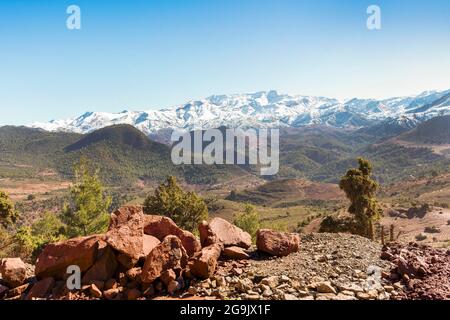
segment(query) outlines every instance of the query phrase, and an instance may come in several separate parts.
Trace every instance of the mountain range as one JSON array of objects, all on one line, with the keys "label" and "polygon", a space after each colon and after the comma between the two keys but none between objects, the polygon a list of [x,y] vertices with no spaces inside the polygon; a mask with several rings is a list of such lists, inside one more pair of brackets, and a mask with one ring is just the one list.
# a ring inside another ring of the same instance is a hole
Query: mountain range
[{"label": "mountain range", "polygon": [[52,132],[68,132],[85,134],[108,126],[120,124],[130,124],[148,136],[156,135],[160,132],[175,130],[183,130],[188,131],[221,127],[260,128],[296,128],[313,125],[323,125],[339,128],[361,128],[396,124],[399,128],[413,128],[419,123],[435,117],[450,114],[450,90],[446,91],[427,91],[415,96],[399,97],[381,100],[369,99],[354,99],[344,100],[322,97],[282,94],[275,91],[265,91],[249,94],[215,95],[199,100],[193,100],[181,105],[160,110],[140,111],[123,111],[119,113],[93,112],[87,112],[77,118],[62,120],[55,120],[45,123],[34,123],[28,126]]}]

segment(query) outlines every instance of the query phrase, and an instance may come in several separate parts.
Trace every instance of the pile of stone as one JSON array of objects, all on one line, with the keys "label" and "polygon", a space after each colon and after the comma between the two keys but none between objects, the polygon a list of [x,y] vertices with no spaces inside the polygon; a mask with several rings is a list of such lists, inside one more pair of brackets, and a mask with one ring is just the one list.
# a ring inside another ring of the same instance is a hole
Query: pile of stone
[{"label": "pile of stone", "polygon": [[[33,277],[26,273],[27,267],[20,259],[4,259],[1,264],[0,273],[2,277],[0,289],[0,298],[13,299],[103,299],[113,300],[126,299],[131,300],[152,298],[157,295],[170,294],[181,294],[189,289],[191,282],[213,278],[220,259],[242,260],[249,259],[251,254],[249,249],[252,245],[251,236],[239,228],[220,218],[214,218],[209,223],[204,222],[199,225],[200,240],[196,238],[192,233],[181,229],[170,218],[154,215],[144,215],[141,206],[126,206],[111,214],[109,230],[104,234],[81,237],[47,245],[37,259]],[[257,240],[258,249],[272,255],[284,256],[299,249],[299,235],[275,232],[270,230],[259,230]],[[68,283],[76,286],[75,274],[80,271],[80,287],[74,290]]]},{"label": "pile of stone", "polygon": [[404,289],[398,299],[442,300],[450,300],[450,250],[434,248],[433,247],[412,242],[408,244],[402,244],[395,241],[384,246],[381,257],[386,260],[391,261],[394,265],[388,278],[397,287]]}]

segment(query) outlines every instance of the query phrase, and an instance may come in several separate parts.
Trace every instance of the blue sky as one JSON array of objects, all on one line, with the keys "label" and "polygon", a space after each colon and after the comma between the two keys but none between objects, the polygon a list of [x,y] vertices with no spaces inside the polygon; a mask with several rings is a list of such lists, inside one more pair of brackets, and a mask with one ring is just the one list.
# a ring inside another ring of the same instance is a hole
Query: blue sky
[{"label": "blue sky", "polygon": [[[127,1],[75,0],[69,1],[17,0],[0,2],[0,124],[26,124],[30,122],[77,116],[86,111],[110,111],[158,109],[215,94],[239,93],[275,89],[281,92],[336,97],[386,97],[413,94],[430,89],[450,89],[450,0],[413,1],[409,0],[364,1],[360,0],[193,0]],[[382,12],[382,30],[370,32],[366,27],[366,8],[372,4],[380,5]],[[75,3],[81,8],[82,30],[66,29],[66,7]]]}]

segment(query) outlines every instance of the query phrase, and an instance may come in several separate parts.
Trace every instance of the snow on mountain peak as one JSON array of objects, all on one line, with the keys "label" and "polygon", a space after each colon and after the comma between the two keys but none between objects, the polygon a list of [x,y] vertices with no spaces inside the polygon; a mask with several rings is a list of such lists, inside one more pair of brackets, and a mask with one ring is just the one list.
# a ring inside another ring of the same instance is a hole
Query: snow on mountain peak
[{"label": "snow on mountain peak", "polygon": [[450,114],[450,91],[427,91],[415,96],[393,98],[382,100],[353,98],[349,100],[340,100],[331,98],[310,96],[282,94],[274,90],[243,94],[221,95],[213,95],[203,99],[189,101],[184,104],[159,110],[137,111],[129,111],[125,110],[119,113],[95,112],[87,112],[77,118],[62,120],[55,120],[45,123],[34,123],[28,126],[49,131],[60,131],[82,133],[87,133],[108,126],[118,124],[131,124],[148,135],[164,129],[192,130],[214,128],[222,126],[232,127],[253,128],[266,127],[270,128],[285,127],[297,127],[316,124],[327,125],[337,127],[362,127],[372,123],[393,119],[402,122],[425,120],[438,115]]}]

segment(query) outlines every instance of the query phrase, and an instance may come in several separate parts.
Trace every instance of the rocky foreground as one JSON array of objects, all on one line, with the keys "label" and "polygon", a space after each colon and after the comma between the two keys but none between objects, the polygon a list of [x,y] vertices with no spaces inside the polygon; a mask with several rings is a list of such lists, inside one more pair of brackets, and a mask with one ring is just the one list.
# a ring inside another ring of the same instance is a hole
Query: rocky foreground
[{"label": "rocky foreground", "polygon": [[[406,249],[395,243],[383,248],[378,244],[358,236],[343,234],[320,234],[302,235],[265,230],[258,230],[256,246],[252,245],[250,234],[218,217],[199,225],[199,239],[191,233],[181,229],[169,218],[153,215],[144,215],[140,207],[130,206],[119,209],[112,214],[108,233],[69,240],[47,245],[39,256],[35,266],[27,265],[17,258],[3,259],[0,264],[0,299],[10,300],[27,299],[81,300],[92,299],[121,300],[139,300],[169,298],[211,299],[276,300],[376,300],[399,299],[449,299],[449,253],[411,246]],[[417,262],[425,251],[427,255],[418,268]]]}]

